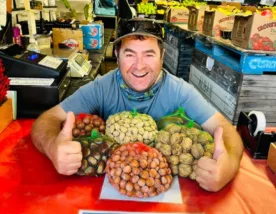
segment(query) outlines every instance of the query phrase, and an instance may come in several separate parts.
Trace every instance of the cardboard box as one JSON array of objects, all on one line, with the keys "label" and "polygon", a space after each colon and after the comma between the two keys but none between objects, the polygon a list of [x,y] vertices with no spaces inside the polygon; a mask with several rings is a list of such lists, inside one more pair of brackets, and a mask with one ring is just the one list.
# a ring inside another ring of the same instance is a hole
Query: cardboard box
[{"label": "cardboard box", "polygon": [[[216,6],[210,5],[210,10],[206,10],[204,14],[203,31],[204,34],[209,36],[213,36],[220,37],[221,35],[221,30],[227,30],[232,31],[233,28],[235,15],[228,16],[218,10],[215,10],[211,11],[212,8],[216,8]],[[221,8],[223,9],[227,9],[228,11],[232,11],[235,9],[241,9],[241,5],[240,3],[230,2],[222,2],[221,6],[218,6],[217,9]]]},{"label": "cardboard box", "polygon": [[239,15],[235,15],[234,25],[232,33],[232,43],[237,46],[246,49],[269,51],[276,51],[276,20],[269,20],[269,18],[265,16],[261,16],[261,14],[255,13],[252,15],[247,16]]},{"label": "cardboard box", "polygon": [[274,173],[276,173],[276,147],[275,143],[271,143],[269,148],[268,155],[267,164]]},{"label": "cardboard box", "polygon": [[58,49],[58,48],[62,49],[66,49],[70,48],[73,49],[77,48],[80,50],[84,49],[83,48],[83,35],[82,30],[74,30],[67,28],[53,28],[53,42],[54,48]]},{"label": "cardboard box", "polygon": [[171,23],[188,23],[189,16],[189,12],[188,8],[168,8],[166,13],[167,21]]},{"label": "cardboard box", "polygon": [[221,12],[217,10],[213,11],[205,11],[204,17],[203,28],[203,32],[205,35],[212,36],[220,37],[221,35],[221,29],[226,29],[232,31],[234,23],[235,15],[229,16],[228,16]]},{"label": "cardboard box", "polygon": [[102,24],[87,24],[89,25],[85,25],[81,26],[82,31],[83,33],[83,37],[98,38],[102,37],[104,33],[104,25]]},{"label": "cardboard box", "polygon": [[101,49],[104,43],[104,38],[103,36],[99,38],[88,38],[90,37],[86,38],[88,37],[83,38],[84,49],[89,50],[96,50]]},{"label": "cardboard box", "polygon": [[187,7],[189,10],[188,28],[188,29],[194,31],[202,31],[203,29],[204,16],[205,10],[209,7],[205,6],[201,6],[198,10],[195,6],[189,6]]},{"label": "cardboard box", "polygon": [[7,99],[0,107],[0,119],[1,117],[0,124],[0,133],[11,123],[13,119],[13,115],[12,100],[11,98]]}]

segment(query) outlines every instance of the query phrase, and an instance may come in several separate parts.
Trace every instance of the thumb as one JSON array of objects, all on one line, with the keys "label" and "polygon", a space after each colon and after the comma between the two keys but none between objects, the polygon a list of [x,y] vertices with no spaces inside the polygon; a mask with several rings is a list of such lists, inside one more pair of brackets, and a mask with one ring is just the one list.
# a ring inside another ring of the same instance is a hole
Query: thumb
[{"label": "thumb", "polygon": [[73,126],[75,122],[75,116],[73,112],[68,112],[67,115],[66,120],[64,126],[61,131],[61,135],[62,134],[67,137],[68,140],[71,140],[72,138],[72,132]]},{"label": "thumb", "polygon": [[223,129],[221,127],[217,127],[214,133],[214,139],[215,147],[213,157],[213,159],[218,160],[219,156],[223,153],[224,153],[226,149],[225,148],[225,147],[223,139]]}]

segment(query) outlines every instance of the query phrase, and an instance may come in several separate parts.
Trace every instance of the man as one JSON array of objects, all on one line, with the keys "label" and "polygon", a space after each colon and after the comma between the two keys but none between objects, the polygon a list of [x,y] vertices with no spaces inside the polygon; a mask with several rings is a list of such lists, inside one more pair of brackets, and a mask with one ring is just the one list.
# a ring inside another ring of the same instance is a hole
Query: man
[{"label": "man", "polygon": [[[74,121],[74,116],[73,111],[76,115],[81,112],[98,114],[105,119],[110,115],[127,110],[131,111],[134,107],[139,112],[149,114],[156,120],[167,114],[171,113],[179,107],[183,107],[190,118],[194,120],[202,126],[204,130],[209,132],[214,136],[215,146],[215,151],[212,159],[203,156],[198,162],[197,174],[196,179],[200,186],[208,191],[217,191],[224,187],[235,175],[238,170],[243,148],[241,140],[234,128],[220,113],[216,112],[194,88],[183,80],[172,75],[162,70],[162,66],[164,53],[162,41],[162,30],[160,26],[154,22],[149,20],[131,20],[119,26],[119,38],[114,42],[116,46],[115,54],[116,54],[119,68],[84,86],[75,93],[56,106],[42,114],[35,122],[32,131],[32,138],[35,146],[49,157],[60,174],[69,175],[76,173],[81,164],[82,155],[80,143],[72,141],[72,129]],[[66,120],[64,127],[60,130],[61,123]]]}]

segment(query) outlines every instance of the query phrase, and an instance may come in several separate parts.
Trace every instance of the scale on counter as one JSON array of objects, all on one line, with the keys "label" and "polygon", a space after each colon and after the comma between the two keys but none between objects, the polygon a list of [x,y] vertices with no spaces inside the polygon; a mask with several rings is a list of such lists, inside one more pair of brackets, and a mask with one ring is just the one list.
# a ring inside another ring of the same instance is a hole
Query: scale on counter
[{"label": "scale on counter", "polygon": [[90,62],[91,61],[86,60],[82,54],[76,52],[69,56],[68,61],[68,66],[70,69],[70,76],[73,77],[82,77],[89,74],[90,70],[91,70],[92,66]]}]

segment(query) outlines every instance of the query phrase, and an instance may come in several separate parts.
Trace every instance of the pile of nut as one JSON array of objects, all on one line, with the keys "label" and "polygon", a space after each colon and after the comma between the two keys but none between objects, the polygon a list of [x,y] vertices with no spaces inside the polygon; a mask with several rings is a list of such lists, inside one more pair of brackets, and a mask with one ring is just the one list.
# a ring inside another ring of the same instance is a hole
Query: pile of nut
[{"label": "pile of nut", "polygon": [[96,130],[103,134],[105,133],[105,124],[104,120],[97,115],[89,114],[80,114],[76,116],[76,118],[75,123],[73,127],[72,133],[74,138],[81,136],[90,136],[92,131],[95,130]]},{"label": "pile of nut", "polygon": [[110,137],[115,139],[117,143],[123,144],[131,142],[137,142],[135,141],[143,142],[148,145],[153,145],[157,132],[158,132],[156,123],[151,116],[145,114],[141,114],[137,113],[138,114],[133,115],[133,113],[129,111],[125,111],[120,113],[109,116],[106,122],[106,135]]},{"label": "pile of nut", "polygon": [[173,174],[178,175],[182,177],[189,177],[194,180],[196,176],[195,171],[197,166],[197,162],[201,157],[206,156],[212,158],[214,151],[214,145],[212,136],[207,132],[199,130],[195,128],[190,128],[174,124],[170,124],[165,127],[165,129],[158,132],[157,137],[155,148],[159,150],[163,155],[165,155],[170,165]]},{"label": "pile of nut", "polygon": [[166,158],[159,152],[154,148],[148,146],[140,142],[141,143],[130,143],[122,145],[114,151],[110,157],[107,162],[106,172],[108,176],[109,182],[122,194],[131,197],[145,198],[157,195],[167,190],[170,186],[172,182],[172,178],[171,171],[168,165]]},{"label": "pile of nut", "polygon": [[106,136],[103,135],[95,139],[91,139],[90,137],[82,138],[84,137],[74,139],[74,141],[77,141],[81,143],[83,156],[82,163],[81,167],[79,168],[77,173],[78,175],[89,176],[97,176],[105,173],[105,169],[107,160],[111,155],[111,154],[119,145],[118,143]]}]

